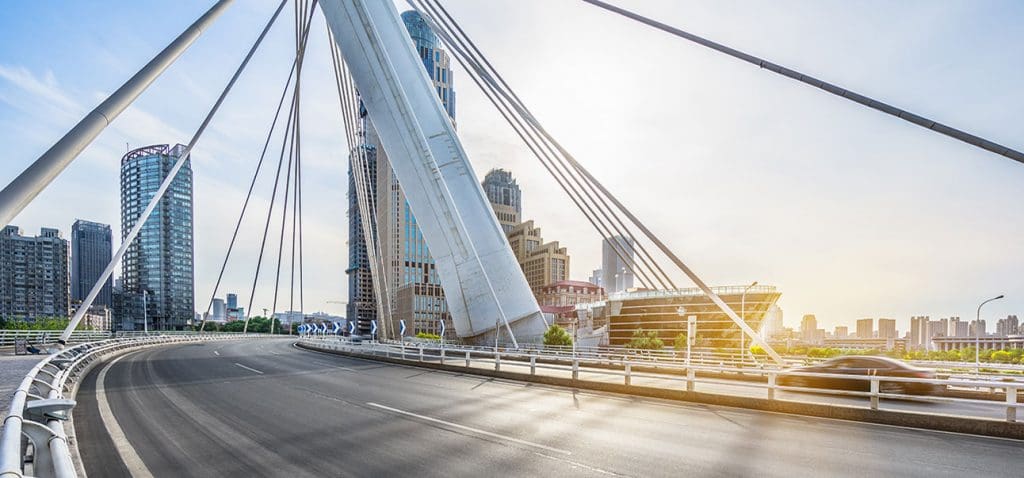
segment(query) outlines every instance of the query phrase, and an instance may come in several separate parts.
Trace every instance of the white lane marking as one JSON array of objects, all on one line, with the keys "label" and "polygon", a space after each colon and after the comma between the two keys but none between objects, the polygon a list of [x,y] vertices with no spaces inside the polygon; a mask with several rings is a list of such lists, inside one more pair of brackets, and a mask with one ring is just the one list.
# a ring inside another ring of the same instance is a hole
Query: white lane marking
[{"label": "white lane marking", "polygon": [[220,356],[220,355],[219,351],[215,350],[213,352],[216,356]]},{"label": "white lane marking", "polygon": [[130,443],[118,423],[110,407],[105,390],[105,380],[107,373],[112,366],[127,355],[123,355],[113,360],[104,367],[97,378],[96,387],[96,400],[102,423],[113,442],[117,453],[129,472],[133,477],[152,478],[152,474],[134,448]]},{"label": "white lane marking", "polygon": [[449,427],[467,431],[477,434],[483,435],[523,445],[537,448],[565,455],[571,455],[571,451],[551,447],[541,444],[515,438],[479,429],[458,424],[390,407],[372,402],[367,402],[367,405],[395,413],[416,418],[422,420],[440,424]]},{"label": "white lane marking", "polygon": [[263,372],[255,369],[241,364],[239,363],[233,363],[237,366],[255,373],[263,375],[265,373]]}]

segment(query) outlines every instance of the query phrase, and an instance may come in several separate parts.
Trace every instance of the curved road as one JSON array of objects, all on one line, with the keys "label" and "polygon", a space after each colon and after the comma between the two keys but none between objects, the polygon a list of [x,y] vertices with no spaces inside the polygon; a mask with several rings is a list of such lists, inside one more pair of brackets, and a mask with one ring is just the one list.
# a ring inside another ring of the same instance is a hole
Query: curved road
[{"label": "curved road", "polygon": [[131,353],[97,367],[83,381],[74,415],[77,440],[87,473],[95,477],[138,476],[589,476],[612,475],[639,476],[1018,476],[1022,462],[1022,442],[979,437],[586,392],[386,364],[300,350],[284,339],[167,346]]}]

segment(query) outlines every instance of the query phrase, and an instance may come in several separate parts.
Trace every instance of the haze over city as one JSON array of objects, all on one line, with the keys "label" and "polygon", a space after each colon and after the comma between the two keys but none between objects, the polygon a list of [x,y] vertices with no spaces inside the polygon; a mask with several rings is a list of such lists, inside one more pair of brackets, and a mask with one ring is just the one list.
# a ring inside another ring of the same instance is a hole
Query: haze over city
[{"label": "haze over city", "polygon": [[[893,317],[903,332],[914,315],[973,317],[978,301],[1002,293],[1008,297],[985,308],[988,321],[1024,312],[1024,221],[1020,206],[1024,170],[1017,164],[600,11],[570,2],[450,2],[446,5],[549,129],[711,285],[757,282],[778,286],[787,325],[796,327],[802,314],[813,313],[827,330],[862,317]],[[1018,117],[1024,106],[1024,50],[1006,46],[1024,44],[1023,6],[1015,2],[920,2],[796,2],[774,5],[725,2],[635,2],[634,10],[992,139],[1019,147],[1024,128]],[[12,178],[206,8],[208,2],[127,2],[96,16],[89,4],[30,2],[9,5],[0,25],[0,141],[6,149],[0,175]],[[12,223],[34,236],[44,226],[67,232],[76,217],[111,224],[119,239],[118,164],[127,147],[187,141],[275,2],[239,2]],[[291,57],[289,29],[277,27],[192,155],[195,180],[196,305],[205,306]],[[328,57],[324,22],[314,21],[303,82],[306,256],[306,308],[344,312],[330,301],[346,300],[346,149]],[[572,278],[585,279],[600,263],[600,239],[456,65],[453,72],[458,95],[458,129],[478,177],[495,167],[512,170],[523,190],[523,219],[535,219],[546,237],[570,249]],[[243,224],[242,242],[221,289],[246,296],[261,225],[255,218]],[[257,187],[258,208],[267,205],[267,187]]]}]

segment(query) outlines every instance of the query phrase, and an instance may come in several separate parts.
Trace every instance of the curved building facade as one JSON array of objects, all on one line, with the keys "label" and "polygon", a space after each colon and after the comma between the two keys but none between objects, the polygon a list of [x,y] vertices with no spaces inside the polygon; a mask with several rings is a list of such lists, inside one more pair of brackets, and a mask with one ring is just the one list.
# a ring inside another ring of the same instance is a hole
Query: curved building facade
[{"label": "curved building facade", "polygon": [[[144,316],[150,330],[181,330],[191,323],[194,316],[193,178],[189,160],[186,160],[164,196],[127,251],[122,261],[123,292],[130,306],[126,308],[127,317],[120,317],[120,328],[142,330]],[[186,148],[183,144],[146,146],[129,152],[121,160],[121,221],[122,239],[131,230],[171,169]]]}]

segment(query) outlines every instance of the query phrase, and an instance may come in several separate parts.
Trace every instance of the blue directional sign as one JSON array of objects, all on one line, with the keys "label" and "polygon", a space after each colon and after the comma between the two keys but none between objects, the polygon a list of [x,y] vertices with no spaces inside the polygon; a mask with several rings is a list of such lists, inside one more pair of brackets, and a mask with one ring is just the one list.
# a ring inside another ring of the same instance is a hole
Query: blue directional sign
[{"label": "blue directional sign", "polygon": [[304,325],[300,324],[297,329],[297,330],[300,335],[303,334],[304,334]]},{"label": "blue directional sign", "polygon": [[327,329],[327,325],[326,323],[322,323],[320,324],[321,328],[320,332],[322,333],[326,333]]},{"label": "blue directional sign", "polygon": [[372,320],[371,323],[371,335],[376,335],[377,327],[377,322],[376,320]]},{"label": "blue directional sign", "polygon": [[443,320],[440,320],[440,333],[441,337],[444,337],[445,331],[446,329],[445,324]]},{"label": "blue directional sign", "polygon": [[339,333],[341,327],[340,322],[333,322],[333,328],[332,333],[337,334]]},{"label": "blue directional sign", "polygon": [[355,321],[351,321],[351,319],[348,323],[349,327],[349,333],[351,334],[355,334]]},{"label": "blue directional sign", "polygon": [[400,336],[405,336],[406,329],[406,325],[404,321],[405,320],[400,320]]}]

